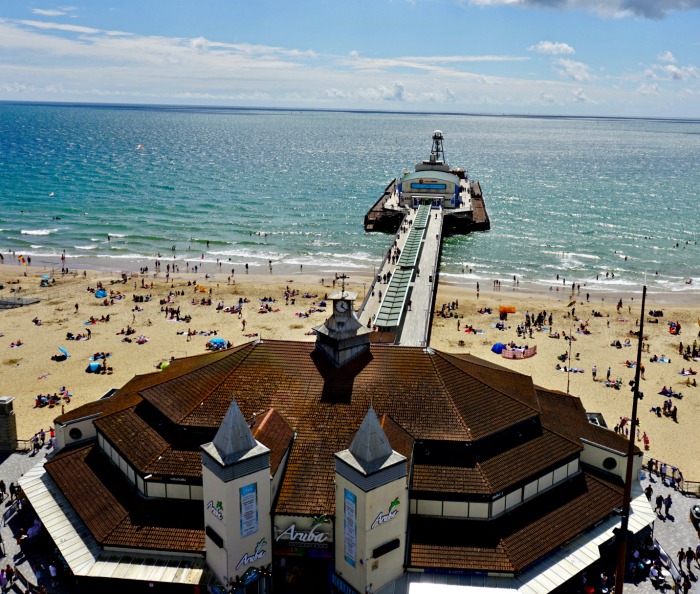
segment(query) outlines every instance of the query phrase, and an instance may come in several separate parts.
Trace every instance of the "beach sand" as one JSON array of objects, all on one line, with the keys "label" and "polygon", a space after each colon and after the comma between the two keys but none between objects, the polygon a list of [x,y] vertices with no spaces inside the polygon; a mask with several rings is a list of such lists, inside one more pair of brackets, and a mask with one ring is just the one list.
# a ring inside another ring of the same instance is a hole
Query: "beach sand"
[{"label": "beach sand", "polygon": [[[19,439],[29,439],[42,428],[46,430],[65,407],[65,411],[100,397],[112,388],[119,388],[135,375],[155,372],[160,362],[206,352],[205,344],[214,336],[198,334],[187,340],[187,331],[212,332],[236,346],[257,338],[315,341],[311,328],[320,324],[331,314],[330,308],[302,317],[295,314],[307,312],[326,295],[333,292],[332,277],[311,273],[237,274],[232,285],[222,273],[207,280],[201,275],[178,274],[166,282],[163,273],[144,279],[128,277],[127,283],[117,282],[120,276],[97,270],[56,278],[56,285],[39,289],[40,278],[45,270],[6,265],[0,267],[1,298],[30,294],[41,298],[38,304],[0,312],[0,365],[3,396],[13,396]],[[529,293],[504,282],[500,290],[483,287],[478,298],[474,287],[440,283],[436,306],[439,311],[443,303],[459,302],[453,318],[434,317],[430,346],[444,352],[467,353],[532,376],[536,385],[567,392],[580,397],[587,411],[601,413],[611,428],[631,413],[632,395],[628,383],[634,376],[634,369],[624,366],[626,360],[636,361],[635,321],[640,317],[641,294],[624,296],[621,313],[616,312],[617,295],[593,296],[587,304],[584,286],[576,296],[563,291]],[[643,355],[646,379],[641,383],[645,398],[638,403],[641,428],[650,437],[649,455],[681,468],[686,479],[700,480],[700,458],[696,457],[700,436],[693,426],[700,417],[700,387],[687,387],[679,372],[690,365],[678,355],[679,341],[692,344],[697,337],[700,307],[665,295],[648,295],[645,310],[660,309],[665,313],[658,324],[644,324],[650,352]],[[553,315],[552,330],[576,336],[571,345],[572,366],[583,369],[584,373],[556,371],[557,356],[569,351],[569,341],[550,338],[547,332],[534,332],[534,338],[518,339],[515,329],[526,313],[544,311]],[[537,345],[537,355],[527,360],[508,360],[490,351],[495,342]],[[650,413],[651,406],[662,406],[664,398],[658,394],[664,384],[685,395],[672,401],[678,408],[678,422]],[[35,408],[36,394],[53,394],[65,385],[72,399],[54,407]],[[112,353],[106,360],[112,372],[103,374],[86,373],[90,356],[97,352]],[[358,307],[371,280],[371,273],[363,276],[354,270],[346,288],[358,292]],[[180,307],[180,317],[191,315],[190,323],[168,320],[160,302],[173,292],[185,292],[172,298],[167,307]],[[107,306],[86,288],[95,288],[99,280],[108,291],[118,291],[124,297]],[[510,314],[504,332],[496,329],[499,305],[515,306],[516,314]],[[240,298],[248,298],[241,316],[216,310],[217,302],[234,307]],[[284,292],[287,287],[317,298],[296,297],[296,304],[285,304]],[[621,390],[605,387],[606,368],[611,367],[611,378],[622,378]],[[581,322],[588,322],[589,335],[575,333],[578,323],[569,315],[573,306]],[[262,297],[274,297],[273,312],[257,313]],[[667,321],[681,322],[681,336],[670,335]],[[67,333],[84,334],[90,329],[90,340],[66,340]],[[671,364],[649,362],[652,354],[670,356]],[[631,339],[632,347],[614,348],[611,341]],[[62,362],[51,359],[61,354],[57,347],[64,347],[71,356]],[[136,330],[127,343],[120,331],[130,325]],[[98,318],[109,315],[110,321],[84,325],[91,316]],[[153,296],[150,302],[134,303],[133,295]],[[482,335],[463,332],[467,326],[485,331]],[[211,297],[212,306],[190,303]],[[493,314],[478,314],[478,308],[491,307]],[[591,368],[597,365],[598,381],[592,381]],[[150,339],[143,344],[136,344],[139,334]],[[9,345],[19,339],[24,344],[16,349]],[[604,317],[593,317],[593,309],[602,312]],[[690,362],[694,369],[700,368],[700,362]]]}]

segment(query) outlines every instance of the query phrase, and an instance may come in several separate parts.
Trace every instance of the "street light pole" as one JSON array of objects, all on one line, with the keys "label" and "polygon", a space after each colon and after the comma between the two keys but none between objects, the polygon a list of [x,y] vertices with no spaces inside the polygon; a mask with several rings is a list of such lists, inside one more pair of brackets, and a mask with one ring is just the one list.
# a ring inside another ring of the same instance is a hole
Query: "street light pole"
[{"label": "street light pole", "polygon": [[571,361],[572,343],[573,339],[572,334],[572,327],[570,324],[569,345],[568,356],[567,379],[567,385],[566,394],[569,395],[570,388],[571,366]]},{"label": "street light pole", "polygon": [[615,585],[615,594],[623,594],[626,559],[629,519],[631,503],[631,490],[633,467],[633,460],[635,444],[637,409],[640,396],[639,386],[641,371],[645,302],[647,287],[643,286],[637,355],[634,384],[632,389],[633,393],[633,399],[631,423],[627,455],[627,462],[621,523],[617,536],[618,542],[618,554]]}]

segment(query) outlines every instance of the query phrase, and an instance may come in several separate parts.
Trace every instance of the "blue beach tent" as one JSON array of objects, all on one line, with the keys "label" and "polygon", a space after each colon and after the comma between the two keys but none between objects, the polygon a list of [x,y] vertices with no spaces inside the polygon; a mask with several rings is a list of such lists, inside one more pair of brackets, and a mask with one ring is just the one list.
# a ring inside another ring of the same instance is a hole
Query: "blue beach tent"
[{"label": "blue beach tent", "polygon": [[491,350],[495,353],[500,355],[505,348],[504,344],[499,342],[499,343],[494,344]]}]

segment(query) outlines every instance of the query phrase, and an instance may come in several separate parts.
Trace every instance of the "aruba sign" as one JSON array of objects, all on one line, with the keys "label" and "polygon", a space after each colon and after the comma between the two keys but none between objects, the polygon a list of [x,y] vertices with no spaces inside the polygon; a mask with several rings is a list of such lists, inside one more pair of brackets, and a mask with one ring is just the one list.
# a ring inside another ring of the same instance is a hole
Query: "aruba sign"
[{"label": "aruba sign", "polygon": [[379,526],[388,522],[397,516],[399,512],[398,506],[400,503],[398,496],[390,503],[389,508],[387,513],[382,512],[381,510],[371,525],[370,529],[373,529]]}]

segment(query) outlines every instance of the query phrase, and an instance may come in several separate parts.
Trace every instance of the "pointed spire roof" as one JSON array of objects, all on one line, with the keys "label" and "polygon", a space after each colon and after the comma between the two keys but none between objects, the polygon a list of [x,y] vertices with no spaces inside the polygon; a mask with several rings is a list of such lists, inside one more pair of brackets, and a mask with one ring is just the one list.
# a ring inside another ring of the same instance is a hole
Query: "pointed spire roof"
[{"label": "pointed spire roof", "polygon": [[399,463],[405,463],[407,458],[393,450],[372,406],[371,405],[349,448],[335,454],[337,458],[366,476],[391,467]]},{"label": "pointed spire roof", "polygon": [[212,443],[224,464],[228,464],[238,459],[245,453],[253,449],[258,445],[249,428],[247,423],[240,410],[234,397],[228,410],[212,442]]},{"label": "pointed spire roof", "polygon": [[380,460],[384,460],[392,454],[392,448],[380,424],[376,414],[371,405],[363,421],[350,446],[349,450],[357,459],[367,463],[371,463]]}]

